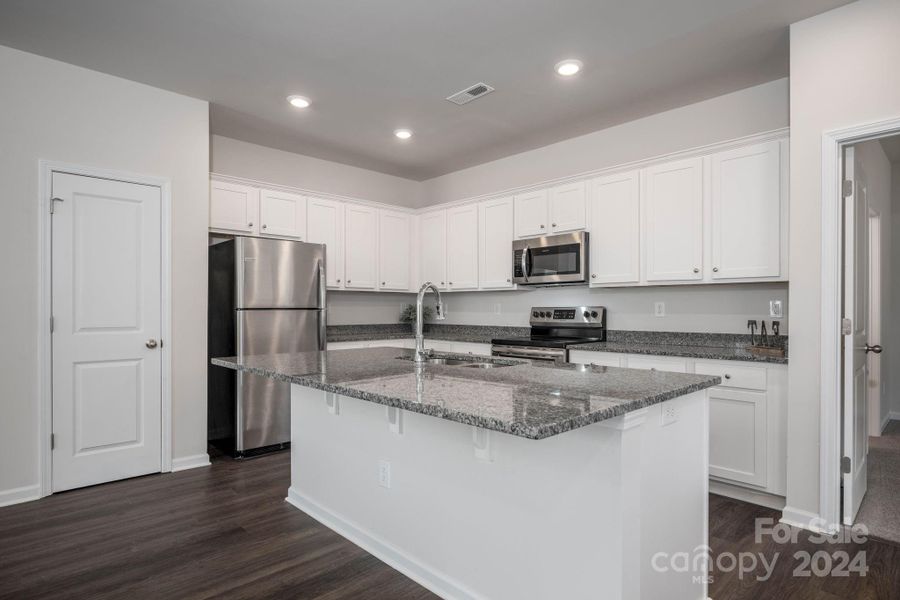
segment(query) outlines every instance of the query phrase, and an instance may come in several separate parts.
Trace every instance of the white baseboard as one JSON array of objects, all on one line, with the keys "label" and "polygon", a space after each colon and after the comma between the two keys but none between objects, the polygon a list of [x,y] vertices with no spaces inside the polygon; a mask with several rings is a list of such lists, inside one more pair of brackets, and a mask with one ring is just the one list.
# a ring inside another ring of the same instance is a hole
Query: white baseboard
[{"label": "white baseboard", "polygon": [[890,422],[892,420],[896,419],[900,417],[900,413],[888,412],[884,417],[880,424],[880,428],[879,432],[883,434],[884,431]]},{"label": "white baseboard", "polygon": [[12,505],[39,499],[41,496],[41,488],[39,484],[27,486],[0,491],[0,507]]},{"label": "white baseboard", "polygon": [[888,420],[900,420],[900,411],[890,411],[888,414]]},{"label": "white baseboard", "polygon": [[781,523],[793,526],[818,533],[834,533],[838,528],[826,528],[826,521],[818,514],[788,506],[785,506],[782,513]]},{"label": "white baseboard", "polygon": [[785,497],[765,492],[749,489],[744,487],[710,479],[708,492],[777,510],[783,510],[786,504]]},{"label": "white baseboard", "polygon": [[369,533],[364,529],[321,506],[312,500],[304,496],[291,487],[286,498],[287,502],[395,569],[442,598],[450,600],[478,600],[483,598],[453,579],[408,555],[386,542]]},{"label": "white baseboard", "polygon": [[194,468],[209,466],[210,462],[209,455],[205,453],[196,455],[174,458],[172,460],[172,472],[176,472]]}]

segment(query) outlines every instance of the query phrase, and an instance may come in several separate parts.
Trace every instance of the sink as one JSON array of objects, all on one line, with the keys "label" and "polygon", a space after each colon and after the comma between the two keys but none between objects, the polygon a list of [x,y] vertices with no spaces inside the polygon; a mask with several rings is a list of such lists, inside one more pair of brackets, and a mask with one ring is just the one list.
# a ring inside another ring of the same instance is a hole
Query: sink
[{"label": "sink", "polygon": [[448,365],[452,366],[463,365],[469,365],[473,362],[460,359],[447,358],[439,357],[430,357],[424,361],[429,364]]},{"label": "sink", "polygon": [[513,365],[507,364],[496,363],[488,362],[471,362],[462,366],[469,368],[474,368],[485,369],[501,367],[512,366]]},{"label": "sink", "polygon": [[[469,368],[487,369],[501,367],[511,366],[521,363],[513,361],[496,361],[480,359],[473,359],[469,360],[460,358],[431,356],[425,359],[425,364],[435,365],[458,366]],[[414,359],[410,356],[399,357],[399,359],[412,361]]]}]

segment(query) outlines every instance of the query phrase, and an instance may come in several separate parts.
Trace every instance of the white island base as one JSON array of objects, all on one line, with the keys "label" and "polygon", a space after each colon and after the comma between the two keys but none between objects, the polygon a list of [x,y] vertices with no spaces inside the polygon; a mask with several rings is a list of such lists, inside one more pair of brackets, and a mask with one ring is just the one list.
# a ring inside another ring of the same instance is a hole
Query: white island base
[{"label": "white island base", "polygon": [[680,568],[706,555],[708,499],[708,404],[705,390],[541,440],[530,440],[293,384],[292,388],[291,483],[287,501],[443,598],[604,600],[623,599],[699,600],[706,597],[705,571]]}]

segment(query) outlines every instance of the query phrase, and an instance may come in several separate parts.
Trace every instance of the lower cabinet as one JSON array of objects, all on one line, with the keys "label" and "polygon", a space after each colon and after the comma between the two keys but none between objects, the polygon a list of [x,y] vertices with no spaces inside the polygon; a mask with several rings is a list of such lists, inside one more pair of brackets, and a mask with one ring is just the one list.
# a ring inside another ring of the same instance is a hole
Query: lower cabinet
[{"label": "lower cabinet", "polygon": [[[760,494],[768,496],[770,504],[786,494],[786,449],[787,365],[732,361],[699,360],[679,357],[636,355],[570,350],[570,362],[607,366],[714,375],[722,378],[722,384],[709,390],[710,410],[710,479],[717,483],[716,493],[730,493],[748,501],[758,501]],[[737,491],[746,490],[746,496]]]}]

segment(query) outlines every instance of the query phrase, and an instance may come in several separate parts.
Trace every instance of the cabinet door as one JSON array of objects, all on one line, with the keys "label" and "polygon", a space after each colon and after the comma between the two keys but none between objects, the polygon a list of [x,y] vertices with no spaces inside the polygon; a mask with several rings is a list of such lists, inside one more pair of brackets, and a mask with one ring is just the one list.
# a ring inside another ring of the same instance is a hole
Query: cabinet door
[{"label": "cabinet door", "polygon": [[709,389],[710,417],[710,475],[731,481],[765,487],[767,480],[766,447],[767,443],[766,402],[766,393],[722,389],[717,387]]},{"label": "cabinet door", "polygon": [[343,203],[335,201],[311,197],[307,199],[308,242],[326,244],[326,279],[327,287],[341,289],[344,271]]},{"label": "cabinet door", "polygon": [[375,209],[367,206],[348,203],[345,206],[345,289],[376,289],[377,265],[376,257],[377,245],[377,214]]},{"label": "cabinet door", "polygon": [[441,289],[446,289],[447,249],[446,222],[446,210],[439,210],[420,215],[420,275],[418,285],[429,281]]},{"label": "cabinet door", "polygon": [[514,202],[512,197],[482,202],[479,206],[479,284],[482,289],[499,289],[512,287],[512,243],[514,235]]},{"label": "cabinet door", "polygon": [[219,229],[248,234],[257,234],[258,230],[259,191],[255,188],[237,184],[215,181],[210,182],[210,220],[209,227],[213,229]]},{"label": "cabinet door", "polygon": [[638,283],[640,279],[639,263],[640,251],[640,181],[638,170],[596,179],[590,183],[590,285],[616,283]]},{"label": "cabinet door", "polygon": [[447,266],[448,288],[452,290],[477,289],[478,285],[478,205],[468,205],[447,210]]},{"label": "cabinet door", "polygon": [[775,277],[780,275],[781,243],[781,161],[779,140],[713,154],[710,159],[711,171],[712,279]]},{"label": "cabinet door", "polygon": [[553,187],[550,191],[550,225],[552,233],[560,233],[586,229],[586,189],[588,185],[583,181]]},{"label": "cabinet door", "polygon": [[409,290],[410,286],[411,230],[411,217],[408,213],[404,213],[385,210],[379,210],[379,267],[380,289],[391,290]]},{"label": "cabinet door", "polygon": [[306,197],[295,194],[271,190],[260,190],[260,233],[264,235],[286,237],[302,240],[306,239],[307,209]]},{"label": "cabinet door", "polygon": [[548,190],[539,190],[534,192],[515,196],[515,233],[518,238],[540,235],[545,235],[549,233],[548,212]]},{"label": "cabinet door", "polygon": [[702,159],[696,158],[649,167],[643,171],[642,199],[643,227],[642,235],[646,250],[646,278],[648,282],[661,281],[688,281],[703,279],[703,229]]},{"label": "cabinet door", "polygon": [[626,355],[626,368],[683,373],[687,373],[687,364],[686,360],[680,358],[630,355]]}]

